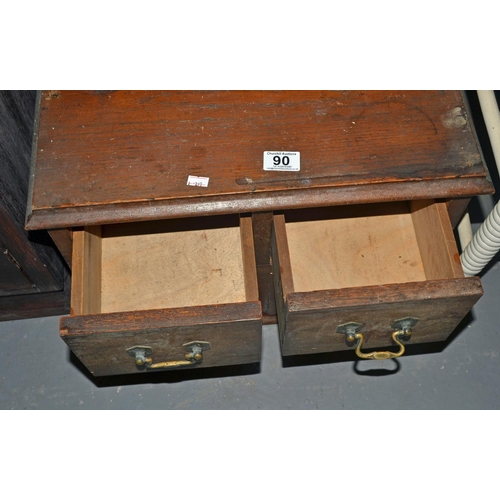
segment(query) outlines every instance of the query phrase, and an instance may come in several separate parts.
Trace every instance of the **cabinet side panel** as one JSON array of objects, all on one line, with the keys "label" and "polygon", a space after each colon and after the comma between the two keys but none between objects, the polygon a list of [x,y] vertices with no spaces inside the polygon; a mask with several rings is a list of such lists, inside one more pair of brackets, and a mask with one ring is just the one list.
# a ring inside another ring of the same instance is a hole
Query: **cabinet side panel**
[{"label": "cabinet side panel", "polygon": [[0,90],[0,240],[28,279],[33,285],[36,292],[56,291],[63,289],[63,264],[51,240],[45,231],[26,232],[24,226],[30,173],[29,173],[36,91],[18,91]]}]

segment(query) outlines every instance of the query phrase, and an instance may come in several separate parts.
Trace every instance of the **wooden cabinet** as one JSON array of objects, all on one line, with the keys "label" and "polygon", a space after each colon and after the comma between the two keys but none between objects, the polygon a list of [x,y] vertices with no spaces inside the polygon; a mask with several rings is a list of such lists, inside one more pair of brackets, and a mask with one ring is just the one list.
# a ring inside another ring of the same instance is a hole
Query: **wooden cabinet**
[{"label": "wooden cabinet", "polygon": [[[301,91],[45,91],[39,93],[33,180],[26,223],[28,229],[49,229],[73,268],[72,314],[61,319],[61,336],[94,375],[135,373],[145,369],[212,366],[259,361],[261,323],[279,322],[283,356],[354,348],[341,328],[357,322],[367,349],[391,346],[395,322],[412,318],[411,334],[403,342],[428,342],[446,339],[482,293],[479,278],[463,278],[452,230],[473,196],[492,192],[463,93],[456,91]],[[264,151],[300,152],[300,171],[264,171]],[[189,185],[190,175],[207,178],[206,185]]]},{"label": "wooden cabinet", "polygon": [[0,91],[0,320],[11,320],[49,315],[59,315],[69,312],[69,275],[57,250],[47,232],[43,230],[28,233],[24,228],[24,221],[28,191],[33,123],[35,111],[36,91]]}]

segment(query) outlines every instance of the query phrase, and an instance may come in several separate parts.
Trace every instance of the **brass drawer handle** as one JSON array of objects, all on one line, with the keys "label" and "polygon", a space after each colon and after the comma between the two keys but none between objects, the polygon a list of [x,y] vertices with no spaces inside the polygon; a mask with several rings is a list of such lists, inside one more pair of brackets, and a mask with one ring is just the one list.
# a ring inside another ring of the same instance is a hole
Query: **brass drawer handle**
[{"label": "brass drawer handle", "polygon": [[401,331],[396,331],[392,333],[392,338],[396,344],[400,346],[399,351],[395,353],[390,351],[376,351],[368,353],[362,353],[361,351],[362,345],[364,341],[364,337],[362,333],[357,333],[354,337],[358,340],[355,351],[358,357],[362,359],[374,359],[379,360],[390,359],[399,357],[403,355],[405,351],[405,346],[399,341],[397,337],[401,335],[406,335]]},{"label": "brass drawer handle", "polygon": [[188,366],[201,363],[203,359],[203,351],[210,349],[210,342],[194,341],[182,345],[187,352],[184,360],[177,360],[158,362],[154,363],[151,357],[153,350],[148,346],[135,346],[127,349],[126,351],[130,356],[135,357],[135,363],[138,368],[144,367],[149,370],[156,369],[175,368],[177,367]]},{"label": "brass drawer handle", "polygon": [[391,336],[393,340],[400,348],[398,352],[384,351],[377,351],[366,353],[360,352],[364,341],[364,335],[360,331],[363,326],[362,324],[353,322],[341,325],[336,329],[337,333],[342,333],[346,335],[346,339],[348,343],[356,342],[355,354],[362,359],[372,359],[381,360],[397,358],[403,355],[405,351],[405,346],[403,345],[398,337],[406,337],[407,341],[411,335],[413,326],[418,322],[417,318],[409,317],[396,321],[392,324],[393,332]]}]

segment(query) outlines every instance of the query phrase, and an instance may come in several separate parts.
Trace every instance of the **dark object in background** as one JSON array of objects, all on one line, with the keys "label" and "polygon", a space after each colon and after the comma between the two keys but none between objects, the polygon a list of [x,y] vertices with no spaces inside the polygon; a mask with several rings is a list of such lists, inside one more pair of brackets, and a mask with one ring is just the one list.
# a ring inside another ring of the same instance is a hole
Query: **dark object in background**
[{"label": "dark object in background", "polygon": [[28,191],[36,91],[13,91],[1,90],[0,95],[0,321],[65,314],[69,311],[69,273],[57,249],[46,231],[25,231],[24,226]]}]

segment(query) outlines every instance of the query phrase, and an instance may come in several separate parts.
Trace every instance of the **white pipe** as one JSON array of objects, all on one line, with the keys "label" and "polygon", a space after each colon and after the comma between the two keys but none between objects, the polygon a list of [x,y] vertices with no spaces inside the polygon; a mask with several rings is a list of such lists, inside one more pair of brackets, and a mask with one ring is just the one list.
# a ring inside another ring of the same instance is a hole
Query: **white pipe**
[{"label": "white pipe", "polygon": [[[493,209],[479,229],[474,235],[471,242],[466,246],[461,256],[461,261],[465,276],[473,276],[479,273],[490,261],[493,257],[500,249],[500,201]],[[477,91],[481,108],[497,167],[500,174],[500,114],[495,96],[494,91]]]},{"label": "white pipe", "polygon": [[479,273],[490,261],[500,249],[500,201],[494,208],[474,236],[472,240],[462,253],[461,258],[462,265],[465,276],[473,276]]},{"label": "white pipe", "polygon": [[484,120],[492,148],[496,164],[500,175],[500,115],[495,95],[493,90],[478,90],[477,92]]},{"label": "white pipe", "polygon": [[472,226],[471,225],[469,213],[466,211],[459,223],[457,227],[458,237],[459,235],[460,245],[461,249],[464,250],[473,238]]}]

